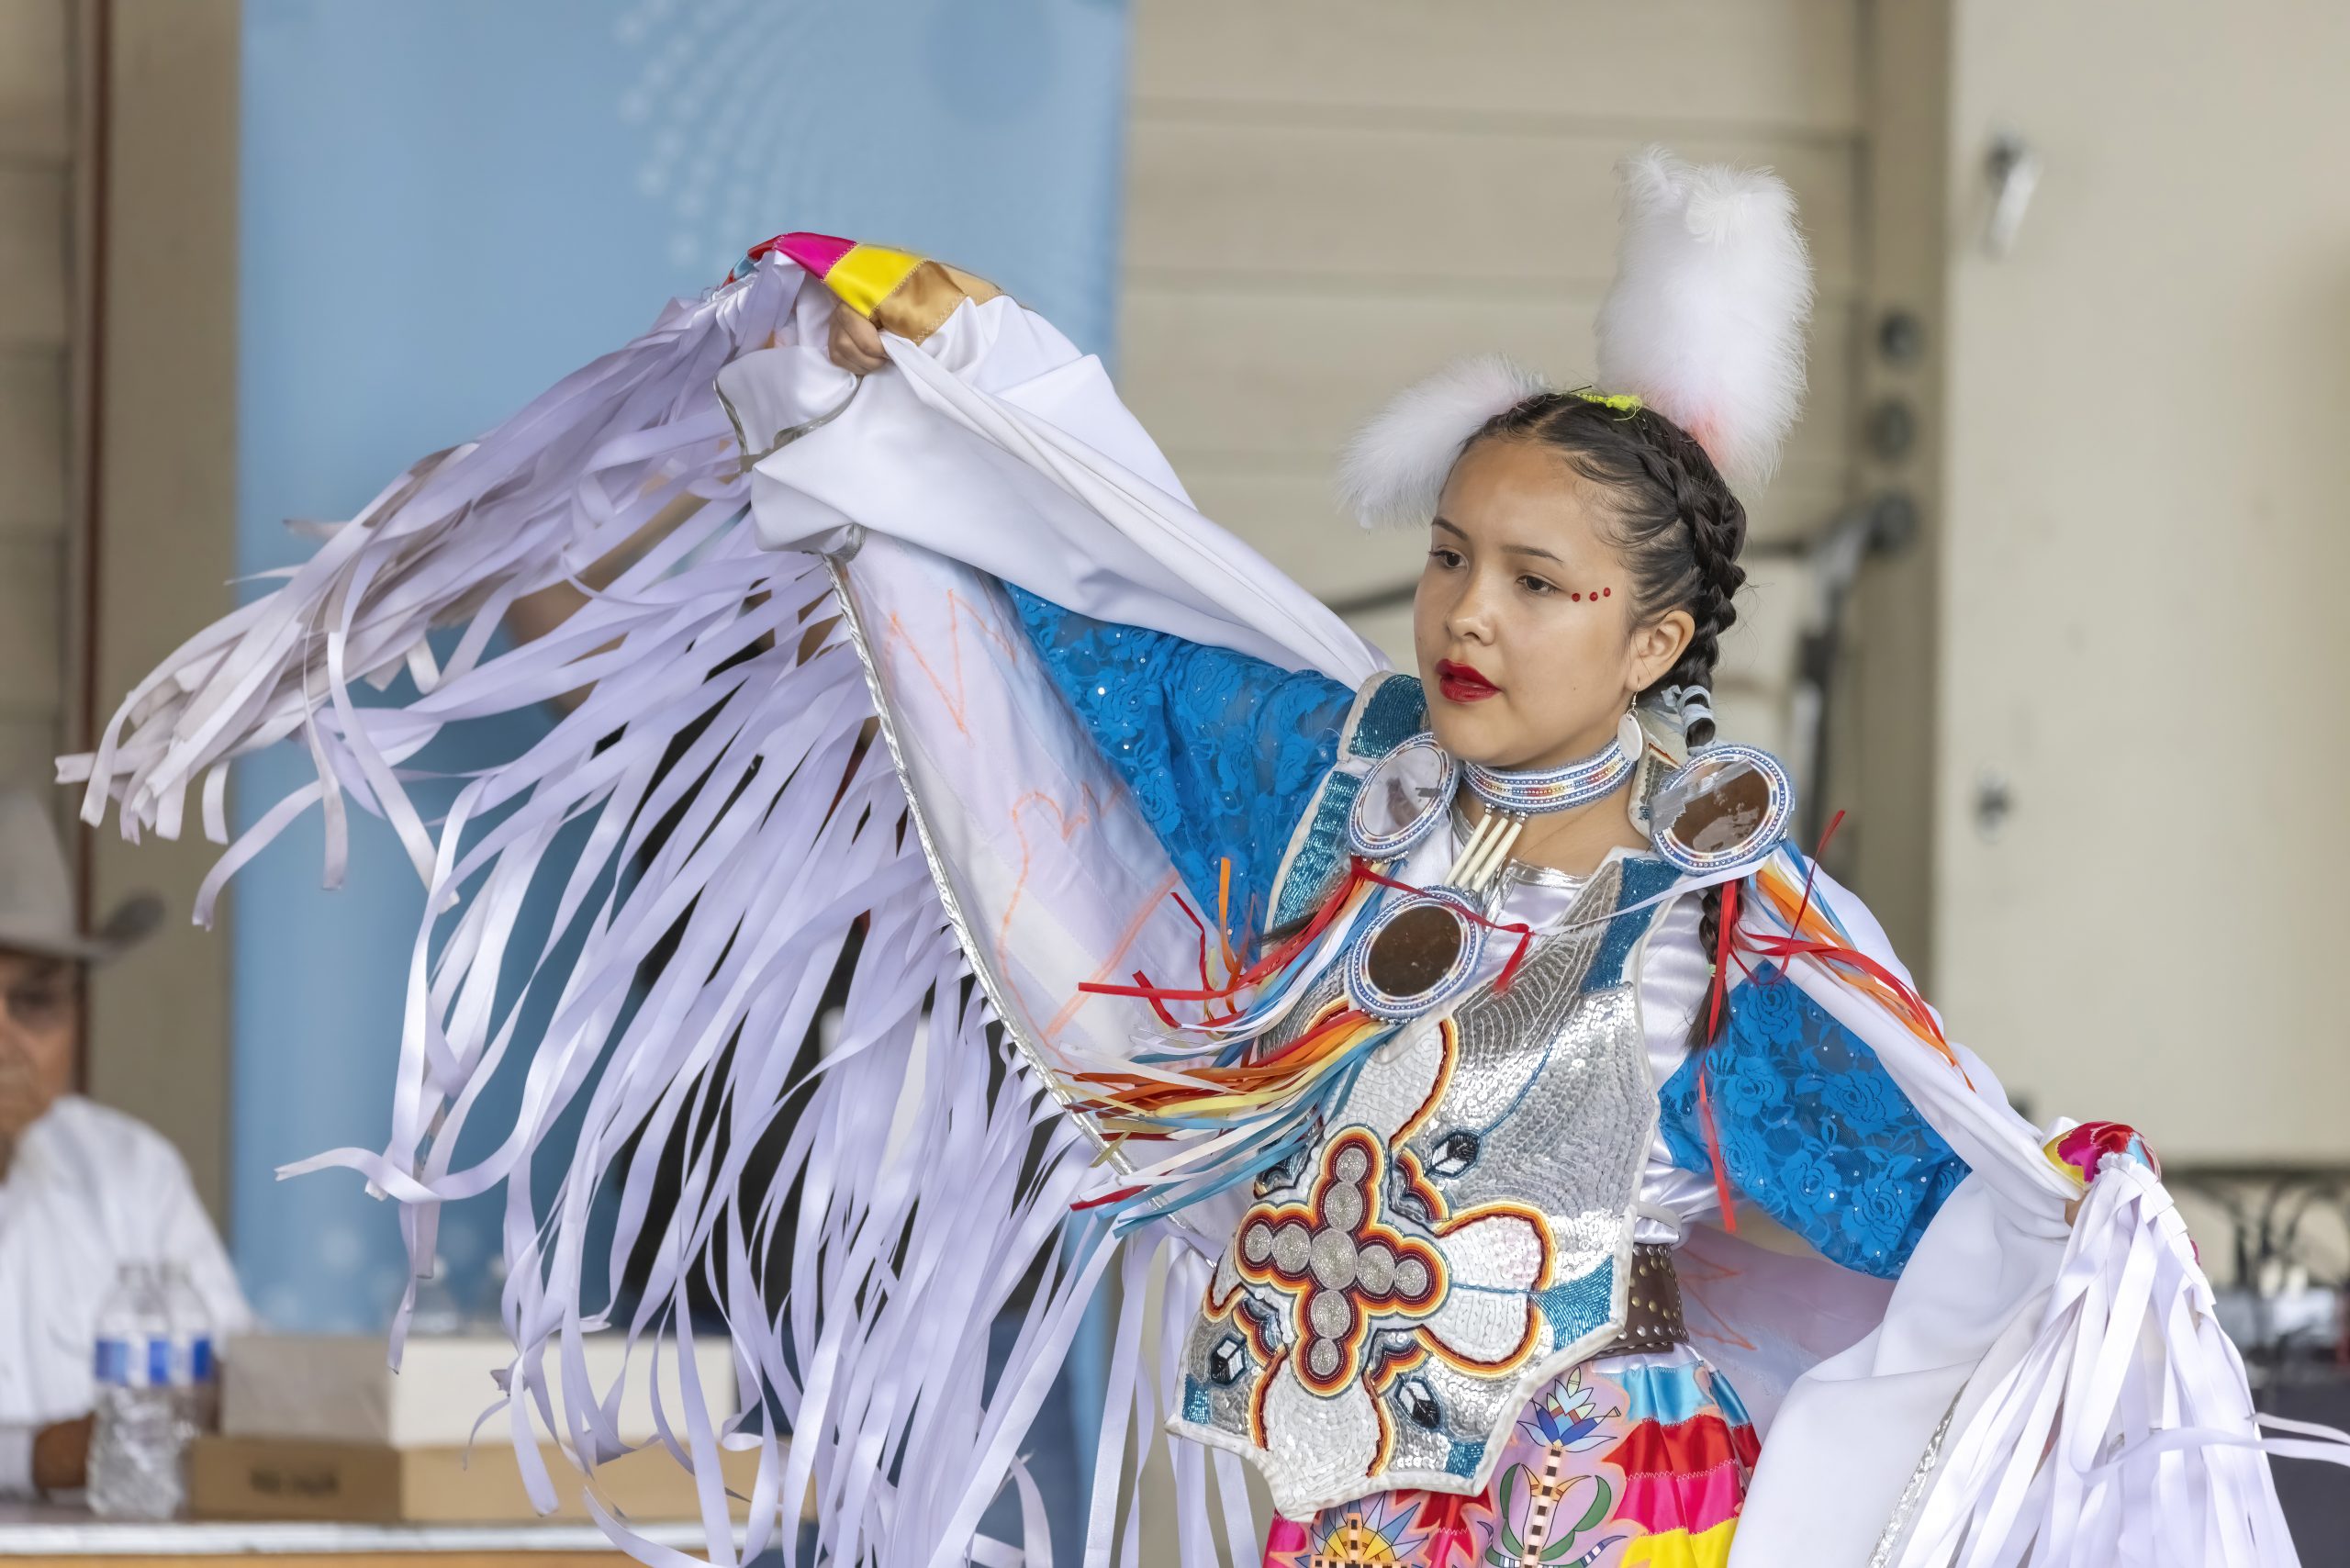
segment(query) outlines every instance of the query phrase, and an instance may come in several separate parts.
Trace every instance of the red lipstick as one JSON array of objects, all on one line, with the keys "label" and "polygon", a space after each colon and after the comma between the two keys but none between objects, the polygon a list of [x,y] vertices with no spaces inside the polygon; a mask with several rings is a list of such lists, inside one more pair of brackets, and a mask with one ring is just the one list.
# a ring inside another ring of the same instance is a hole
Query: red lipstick
[{"label": "red lipstick", "polygon": [[1441,659],[1437,666],[1439,692],[1447,700],[1464,704],[1479,701],[1496,694],[1499,689],[1472,666]]}]

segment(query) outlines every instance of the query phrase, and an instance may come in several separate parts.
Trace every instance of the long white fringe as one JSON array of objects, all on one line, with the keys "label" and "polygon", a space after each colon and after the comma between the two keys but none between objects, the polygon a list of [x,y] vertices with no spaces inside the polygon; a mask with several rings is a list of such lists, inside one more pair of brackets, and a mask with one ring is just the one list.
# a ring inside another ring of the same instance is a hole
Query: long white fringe
[{"label": "long white fringe", "polygon": [[[696,1472],[712,1562],[733,1562],[736,1537],[717,1461],[722,1447],[760,1450],[744,1551],[795,1551],[803,1498],[813,1497],[821,1557],[890,1567],[1013,1553],[973,1537],[981,1511],[1009,1480],[1022,1497],[1037,1562],[1041,1510],[1017,1450],[1113,1251],[1098,1226],[1071,1230],[1069,1204],[1092,1183],[1089,1148],[992,1036],[923,861],[817,561],[758,550],[745,523],[739,450],[711,386],[719,365],[785,330],[800,274],[774,259],[737,284],[670,308],[647,335],[575,374],[485,438],[419,463],[268,595],[191,639],[130,695],[93,755],[65,762],[93,822],[116,801],[125,834],[180,832],[188,786],[201,778],[207,833],[226,842],[225,765],[237,755],[300,736],[318,778],[268,811],[220,860],[200,902],[313,803],[327,815],[329,883],[341,878],[350,801],[392,823],[430,892],[413,949],[391,1134],[381,1151],[340,1149],[294,1169],[347,1165],[398,1203],[413,1264],[430,1266],[439,1204],[505,1186],[505,1317],[515,1344],[508,1416],[536,1504],[555,1504],[532,1417],[562,1434],[613,1538],[648,1562],[694,1561],[644,1540],[594,1495],[592,1466],[620,1452],[617,1387],[592,1386],[584,1336],[610,1326],[650,1346],[660,1440]],[[464,780],[444,819],[431,823],[409,799],[407,765],[442,727],[586,689],[585,699],[522,756]],[[601,558],[673,505],[687,520],[550,637],[490,657],[489,637],[515,599]],[[652,1226],[655,1180],[670,1148],[688,1150],[679,1202],[659,1219],[653,1272],[622,1324],[609,1302],[586,1302],[591,1213],[618,1214],[606,1263],[615,1282]],[[721,1425],[695,1379],[688,1291],[698,1278],[723,1306],[743,1417]],[[521,1108],[487,1156],[460,1167],[459,1137],[510,1051],[526,1054]],[[806,1084],[789,1075],[854,930],[859,945],[831,1047]],[[989,1327],[1026,1282],[1035,1292],[1011,1361],[990,1384]],[[535,947],[517,938],[516,913],[540,886],[559,889],[555,919]],[[350,689],[407,670],[420,694],[402,707],[360,705]],[[792,1119],[777,1175],[753,1191],[747,1162],[780,1117]],[[551,1205],[533,1205],[532,1168],[553,1154],[565,1163]],[[553,1005],[543,1035],[520,1036],[521,994]],[[767,1260],[789,1249],[789,1299],[769,1299]],[[588,841],[575,863],[554,852],[576,823]],[[427,633],[459,626],[454,647],[437,657]],[[555,1141],[566,1111],[581,1120],[567,1153]],[[645,965],[666,935],[676,946],[656,974]]]},{"label": "long white fringe", "polygon": [[[2145,1167],[2113,1155],[2089,1188],[2048,1308],[2029,1348],[1951,1433],[1936,1483],[1894,1562],[1905,1568],[2020,1568],[2024,1562],[2165,1568],[2296,1562],[2265,1452],[2350,1464],[2350,1448],[2331,1429],[2269,1422],[2254,1412],[2239,1355],[2217,1322],[2211,1293],[2169,1193]],[[2263,1438],[2262,1427],[2283,1425],[2310,1435],[2304,1439]]]}]

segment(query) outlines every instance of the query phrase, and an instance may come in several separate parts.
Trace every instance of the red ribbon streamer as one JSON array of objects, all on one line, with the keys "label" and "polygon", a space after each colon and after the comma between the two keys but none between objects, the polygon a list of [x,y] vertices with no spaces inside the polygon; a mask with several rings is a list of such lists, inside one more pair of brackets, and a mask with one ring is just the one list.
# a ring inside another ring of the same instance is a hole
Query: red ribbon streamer
[{"label": "red ribbon streamer", "polygon": [[[1135,987],[1080,981],[1078,990],[1087,993],[1146,998],[1160,1001],[1212,1002],[1227,1000],[1286,965],[1294,955],[1323,934],[1368,871],[1360,859],[1351,861],[1348,877],[1317,912],[1312,922],[1223,986],[1194,991],[1154,986],[1138,973]],[[1179,898],[1178,904],[1196,923],[1197,919]]]},{"label": "red ribbon streamer", "polygon": [[[1712,1053],[1707,1049],[1699,1063],[1698,1106],[1718,1206],[1725,1230],[1734,1235],[1737,1228],[1733,1202],[1710,1103],[1708,1087]],[[1709,1048],[1718,1033],[1726,994],[1733,936],[1737,924],[1740,881],[1725,883],[1719,916],[1714,979],[1708,1014],[1707,1045]]]},{"label": "red ribbon streamer", "polygon": [[[1203,986],[1197,990],[1156,986],[1138,971],[1132,986],[1081,980],[1077,989],[1085,993],[1142,998],[1156,1004],[1171,1002],[1212,1002],[1227,1001],[1281,968],[1325,932],[1358,886],[1366,881],[1411,894],[1425,890],[1378,873],[1358,857],[1350,860],[1348,876],[1306,926],[1221,987],[1205,983],[1204,969],[1205,927],[1179,899],[1178,904],[1201,930],[1203,947]],[[1517,942],[1495,983],[1496,992],[1505,991],[1522,964],[1530,945],[1531,928],[1522,923],[1496,923],[1469,911],[1469,917],[1489,929],[1516,935]],[[1172,1025],[1161,1007],[1160,1016]]]}]

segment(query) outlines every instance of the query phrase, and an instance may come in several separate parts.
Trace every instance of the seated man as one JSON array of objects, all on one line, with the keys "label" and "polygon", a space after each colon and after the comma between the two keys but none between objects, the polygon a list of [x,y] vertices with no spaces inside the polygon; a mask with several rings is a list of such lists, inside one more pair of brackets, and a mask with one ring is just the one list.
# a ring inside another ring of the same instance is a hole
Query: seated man
[{"label": "seated man", "polygon": [[152,929],[161,909],[151,898],[118,910],[94,937],[78,932],[64,858],[43,800],[28,791],[0,792],[0,1495],[75,1489],[84,1484],[94,1397],[92,1369],[95,1322],[124,1262],[181,1263],[223,1337],[250,1327],[251,1315],[180,1155],[162,1136],[132,1118],[68,1092],[80,1047],[82,966],[114,957]]}]

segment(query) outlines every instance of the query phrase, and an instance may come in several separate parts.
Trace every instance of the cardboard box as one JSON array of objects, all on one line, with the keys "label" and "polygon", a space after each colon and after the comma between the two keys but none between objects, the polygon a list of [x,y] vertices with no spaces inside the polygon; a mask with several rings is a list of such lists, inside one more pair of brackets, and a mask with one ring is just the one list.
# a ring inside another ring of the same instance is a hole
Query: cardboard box
[{"label": "cardboard box", "polygon": [[[514,1355],[509,1342],[495,1335],[412,1338],[407,1343],[400,1372],[390,1371],[382,1337],[273,1335],[241,1336],[229,1346],[222,1365],[221,1431],[224,1435],[398,1448],[504,1447],[510,1441],[503,1410],[476,1432],[476,1422],[502,1395],[497,1379]],[[622,1442],[643,1443],[655,1436],[650,1393],[656,1372],[673,1430],[684,1430],[682,1396],[673,1346],[640,1343],[632,1358],[626,1356],[621,1335],[606,1335],[589,1340],[586,1357],[591,1384],[599,1395],[618,1379],[626,1360],[627,1387],[615,1417]],[[694,1365],[713,1427],[734,1414],[734,1383],[729,1345],[722,1336],[698,1340]],[[563,1393],[556,1352],[549,1350],[546,1361],[560,1422]],[[543,1440],[567,1434],[567,1424],[550,1433],[541,1426]]]},{"label": "cardboard box", "polygon": [[[510,1446],[495,1439],[464,1447],[407,1448],[251,1437],[205,1436],[192,1443],[188,1462],[190,1512],[199,1518],[382,1523],[505,1523],[538,1520],[523,1486],[519,1460]],[[599,1497],[633,1522],[699,1519],[699,1510],[692,1477],[665,1449],[638,1450],[597,1468]],[[556,1519],[589,1519],[581,1499],[588,1481],[555,1447],[541,1450],[560,1502]],[[724,1454],[722,1468],[732,1491],[745,1495],[755,1475],[758,1454],[755,1450]]]}]

